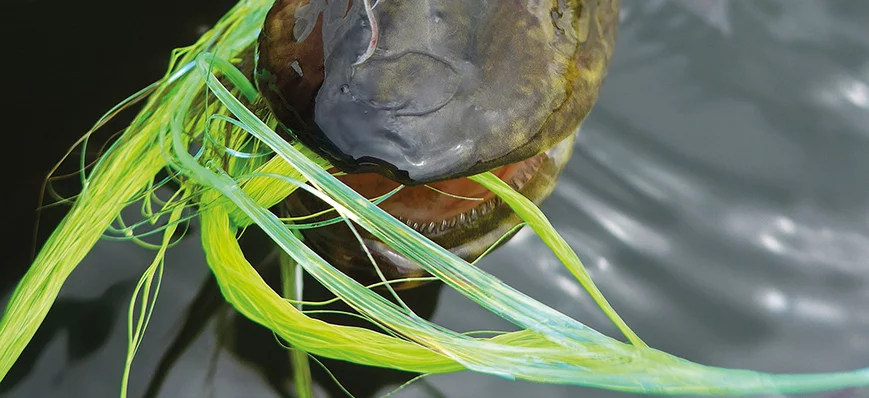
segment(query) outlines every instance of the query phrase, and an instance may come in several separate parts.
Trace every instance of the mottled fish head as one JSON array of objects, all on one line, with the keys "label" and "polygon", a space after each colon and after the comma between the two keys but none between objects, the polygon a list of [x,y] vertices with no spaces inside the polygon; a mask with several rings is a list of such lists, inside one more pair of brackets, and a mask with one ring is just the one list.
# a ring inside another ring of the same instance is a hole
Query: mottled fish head
[{"label": "mottled fish head", "polygon": [[[257,49],[256,84],[281,124],[290,135],[332,162],[338,170],[348,173],[340,179],[367,197],[382,195],[401,184],[408,186],[380,205],[391,214],[466,259],[476,258],[520,221],[497,197],[464,177],[490,170],[538,204],[549,194],[570,155],[575,134],[595,102],[604,79],[616,37],[619,0],[378,0],[277,0],[267,16]],[[349,262],[358,262],[360,251],[340,237],[356,240],[336,226],[306,232],[316,249]],[[366,243],[397,276],[414,274],[403,269],[419,269],[374,239]],[[290,199],[295,211],[315,211],[323,206],[301,192]]]}]

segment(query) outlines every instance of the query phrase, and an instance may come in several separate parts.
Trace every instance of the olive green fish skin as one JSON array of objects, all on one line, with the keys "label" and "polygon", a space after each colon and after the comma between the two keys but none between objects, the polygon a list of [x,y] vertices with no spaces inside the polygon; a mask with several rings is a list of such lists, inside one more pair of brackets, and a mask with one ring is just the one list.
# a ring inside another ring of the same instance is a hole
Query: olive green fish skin
[{"label": "olive green fish skin", "polygon": [[[619,0],[489,1],[449,0],[381,0],[374,10],[378,36],[375,53],[355,66],[371,41],[372,31],[362,1],[332,1],[327,6],[317,1],[279,0],[274,7],[293,8],[295,12],[270,13],[259,44],[258,85],[277,116],[304,143],[328,158],[345,172],[377,172],[404,184],[413,185],[468,176],[522,160],[542,152],[574,133],[593,106],[605,76],[617,33]],[[299,41],[297,35],[303,31],[310,32]]]}]

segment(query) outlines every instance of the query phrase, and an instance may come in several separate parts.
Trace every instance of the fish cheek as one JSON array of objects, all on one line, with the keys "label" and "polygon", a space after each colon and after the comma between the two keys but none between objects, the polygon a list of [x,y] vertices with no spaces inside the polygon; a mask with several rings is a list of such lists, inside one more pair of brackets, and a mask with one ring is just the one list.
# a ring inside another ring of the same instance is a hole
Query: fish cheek
[{"label": "fish cheek", "polygon": [[[257,51],[255,77],[258,90],[266,100],[278,120],[287,128],[297,131],[311,131],[313,127],[313,118],[316,95],[323,83],[324,77],[324,52],[322,31],[323,17],[317,10],[305,12],[304,7],[313,7],[317,2],[302,0],[277,0],[268,13],[258,42]],[[309,26],[315,17],[314,27]],[[307,14],[307,19],[297,17]]]}]

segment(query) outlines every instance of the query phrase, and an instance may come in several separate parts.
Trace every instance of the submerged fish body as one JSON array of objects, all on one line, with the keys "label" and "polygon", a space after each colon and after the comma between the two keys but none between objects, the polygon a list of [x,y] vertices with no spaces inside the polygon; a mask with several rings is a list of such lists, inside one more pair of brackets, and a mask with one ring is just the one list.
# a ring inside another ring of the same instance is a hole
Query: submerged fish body
[{"label": "submerged fish body", "polygon": [[[368,198],[383,194],[401,184],[408,186],[381,205],[388,212],[465,259],[474,260],[521,221],[493,195],[463,177],[491,170],[537,204],[547,197],[571,153],[573,137],[597,98],[614,46],[619,15],[619,0],[400,0],[277,0],[268,14],[258,44],[255,78],[259,90],[287,132],[349,174],[340,178]],[[368,260],[345,224],[305,231],[308,244],[346,270],[364,267],[370,276],[375,275]],[[388,277],[416,276],[422,272],[369,235],[362,238]],[[301,191],[288,200],[293,214],[307,214],[325,207]],[[464,200],[455,196],[472,196],[479,200]]]}]

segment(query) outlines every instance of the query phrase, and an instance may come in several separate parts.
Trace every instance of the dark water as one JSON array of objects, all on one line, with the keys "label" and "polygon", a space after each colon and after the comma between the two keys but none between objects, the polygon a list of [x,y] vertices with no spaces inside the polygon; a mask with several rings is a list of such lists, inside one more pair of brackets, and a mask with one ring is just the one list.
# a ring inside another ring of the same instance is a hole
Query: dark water
[{"label": "dark water", "polygon": [[[543,209],[589,267],[600,288],[630,325],[652,346],[704,364],[778,372],[820,372],[869,367],[869,183],[869,12],[869,3],[861,0],[623,0],[625,14],[615,60],[599,103],[584,126],[565,177]],[[105,15],[82,17],[85,23],[57,22],[69,36],[52,53],[36,52],[37,40],[27,47],[39,80],[12,82],[53,98],[42,102],[75,121],[49,129],[37,126],[22,147],[49,146],[42,164],[32,164],[31,183],[22,184],[19,209],[31,209],[40,175],[102,110],[159,75],[167,48],[193,41],[198,25],[214,20],[230,3],[190,6],[176,14],[126,10],[107,1],[86,6],[104,9]],[[124,357],[127,296],[151,253],[126,244],[102,243],[71,277],[43,330],[0,389],[2,397],[116,397]],[[274,349],[270,335],[220,309],[178,359],[162,386],[161,397],[273,397],[286,372],[285,353]],[[613,336],[618,334],[536,237],[524,232],[484,261],[482,267],[544,302]],[[168,267],[156,314],[134,364],[131,395],[140,397],[207,275],[195,233],[167,256]],[[468,372],[430,377],[403,390],[399,397],[564,396],[613,397],[626,395],[573,387],[514,382]],[[439,297],[432,320],[459,331],[509,327],[449,290],[418,292],[418,298]],[[360,395],[389,392],[402,376],[355,369],[340,376]],[[12,11],[29,11],[19,21],[67,17],[83,7],[24,1]],[[27,242],[8,250],[21,255],[1,269],[0,288],[9,288],[24,269]],[[815,395],[819,397],[869,397],[869,389]],[[22,211],[14,221],[27,233],[29,213]],[[13,20],[12,28],[32,34],[35,26]],[[100,88],[82,84],[77,79],[104,79]],[[105,46],[77,52],[83,40]],[[20,113],[37,105],[19,101]],[[119,47],[124,40],[146,50]],[[70,68],[51,68],[62,59]]]}]

